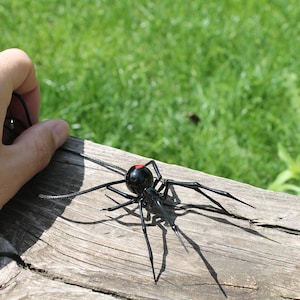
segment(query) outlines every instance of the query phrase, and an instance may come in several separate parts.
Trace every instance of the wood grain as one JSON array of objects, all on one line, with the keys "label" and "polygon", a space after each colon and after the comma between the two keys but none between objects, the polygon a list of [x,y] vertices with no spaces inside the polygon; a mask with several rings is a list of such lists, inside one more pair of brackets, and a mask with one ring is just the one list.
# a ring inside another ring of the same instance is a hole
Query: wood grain
[{"label": "wood grain", "polygon": [[[253,208],[219,195],[209,194],[232,214],[227,215],[210,201],[195,191],[179,187],[174,188],[176,193],[168,201],[181,201],[177,206],[166,206],[169,217],[175,220],[188,251],[186,251],[158,211],[153,210],[147,221],[147,229],[154,256],[155,270],[159,278],[158,284],[154,284],[147,249],[140,222],[137,206],[133,205],[113,211],[106,209],[127,200],[105,188],[67,199],[42,199],[36,196],[40,193],[56,195],[74,192],[114,180],[122,179],[121,175],[72,153],[58,150],[48,167],[22,189],[0,212],[0,252],[16,254],[25,262],[23,266],[8,257],[0,257],[0,299],[40,299],[41,295],[46,299],[96,299],[103,297],[110,299],[289,299],[300,299],[300,197],[263,190],[248,185],[174,165],[157,162],[163,177],[184,181],[196,181],[208,186],[228,191],[238,198],[254,206]],[[71,137],[64,147],[127,169],[133,164],[146,163],[149,159],[116,149]],[[128,192],[124,184],[117,187]]]}]

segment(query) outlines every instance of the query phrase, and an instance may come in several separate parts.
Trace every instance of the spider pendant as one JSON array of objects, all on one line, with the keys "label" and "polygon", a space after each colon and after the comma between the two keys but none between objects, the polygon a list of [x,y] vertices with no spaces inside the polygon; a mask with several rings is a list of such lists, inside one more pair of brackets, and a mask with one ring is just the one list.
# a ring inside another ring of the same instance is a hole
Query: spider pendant
[{"label": "spider pendant", "polygon": [[[220,203],[204,192],[206,190],[231,199],[252,207],[254,207],[238,199],[226,191],[215,189],[201,184],[197,182],[187,182],[177,181],[170,179],[163,179],[155,160],[151,160],[144,165],[139,164],[133,166],[127,171],[121,168],[87,156],[69,149],[61,149],[65,151],[78,154],[83,157],[118,173],[125,175],[124,179],[103,184],[85,190],[64,195],[49,195],[39,194],[39,198],[54,199],[68,198],[72,197],[105,187],[109,190],[129,200],[123,202],[107,209],[109,211],[113,211],[132,204],[137,204],[139,209],[139,215],[142,229],[148,251],[154,282],[157,283],[158,279],[155,272],[153,254],[147,231],[143,210],[149,207],[156,206],[172,229],[178,238],[185,250],[188,251],[179,233],[178,228],[174,222],[169,216],[164,206],[164,202],[167,200],[169,189],[175,186],[179,186],[191,189],[201,194],[216,205],[229,216],[230,214]],[[132,194],[126,193],[116,188],[115,185],[125,183],[128,189]],[[152,166],[155,172],[155,177],[148,166]]]}]

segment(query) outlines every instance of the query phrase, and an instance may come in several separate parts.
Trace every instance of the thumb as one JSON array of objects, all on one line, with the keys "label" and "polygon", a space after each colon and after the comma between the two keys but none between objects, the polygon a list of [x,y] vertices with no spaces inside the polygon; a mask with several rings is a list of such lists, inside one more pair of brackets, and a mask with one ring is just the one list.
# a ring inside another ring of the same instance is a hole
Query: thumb
[{"label": "thumb", "polygon": [[13,164],[13,175],[17,190],[36,174],[48,165],[49,162],[56,149],[60,147],[67,139],[69,132],[69,125],[63,120],[54,119],[35,124],[22,133],[15,141],[12,145],[6,147],[10,147],[10,159],[13,161],[9,164]]}]

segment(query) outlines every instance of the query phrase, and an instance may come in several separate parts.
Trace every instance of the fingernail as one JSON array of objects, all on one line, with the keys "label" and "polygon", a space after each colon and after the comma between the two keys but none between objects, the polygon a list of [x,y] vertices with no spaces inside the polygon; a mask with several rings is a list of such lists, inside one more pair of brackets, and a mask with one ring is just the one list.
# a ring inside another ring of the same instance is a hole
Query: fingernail
[{"label": "fingernail", "polygon": [[69,126],[65,121],[61,120],[56,120],[59,122],[53,129],[53,135],[55,140],[56,146],[56,148],[59,148],[65,142],[68,137],[69,133]]}]

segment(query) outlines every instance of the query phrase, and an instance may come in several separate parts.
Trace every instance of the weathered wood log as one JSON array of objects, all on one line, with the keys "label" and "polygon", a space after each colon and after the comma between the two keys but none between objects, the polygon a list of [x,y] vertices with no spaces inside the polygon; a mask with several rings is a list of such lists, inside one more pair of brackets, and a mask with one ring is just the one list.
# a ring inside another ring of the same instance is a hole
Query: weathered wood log
[{"label": "weathered wood log", "polygon": [[[136,203],[110,212],[106,209],[128,200],[105,188],[74,197],[63,199],[40,199],[37,194],[64,194],[81,190],[107,182],[122,179],[121,175],[109,169],[69,152],[58,150],[48,167],[24,187],[0,212],[0,295],[0,299],[17,299],[21,298],[40,299],[98,299],[225,299],[300,299],[300,197],[263,190],[241,183],[173,165],[157,162],[163,177],[184,181],[196,181],[208,186],[226,191],[256,208],[253,208],[228,198],[208,192],[211,197],[223,205],[230,214],[226,213],[200,194],[190,189],[175,186],[173,201],[181,201],[175,206],[166,206],[167,214],[178,226],[188,253],[165,221],[155,210],[147,220],[147,230],[154,257],[154,264],[159,280],[154,283],[147,249]],[[105,146],[71,137],[65,147],[126,169],[135,164],[146,163],[149,159]],[[117,187],[125,191],[127,187],[123,184]]]}]

